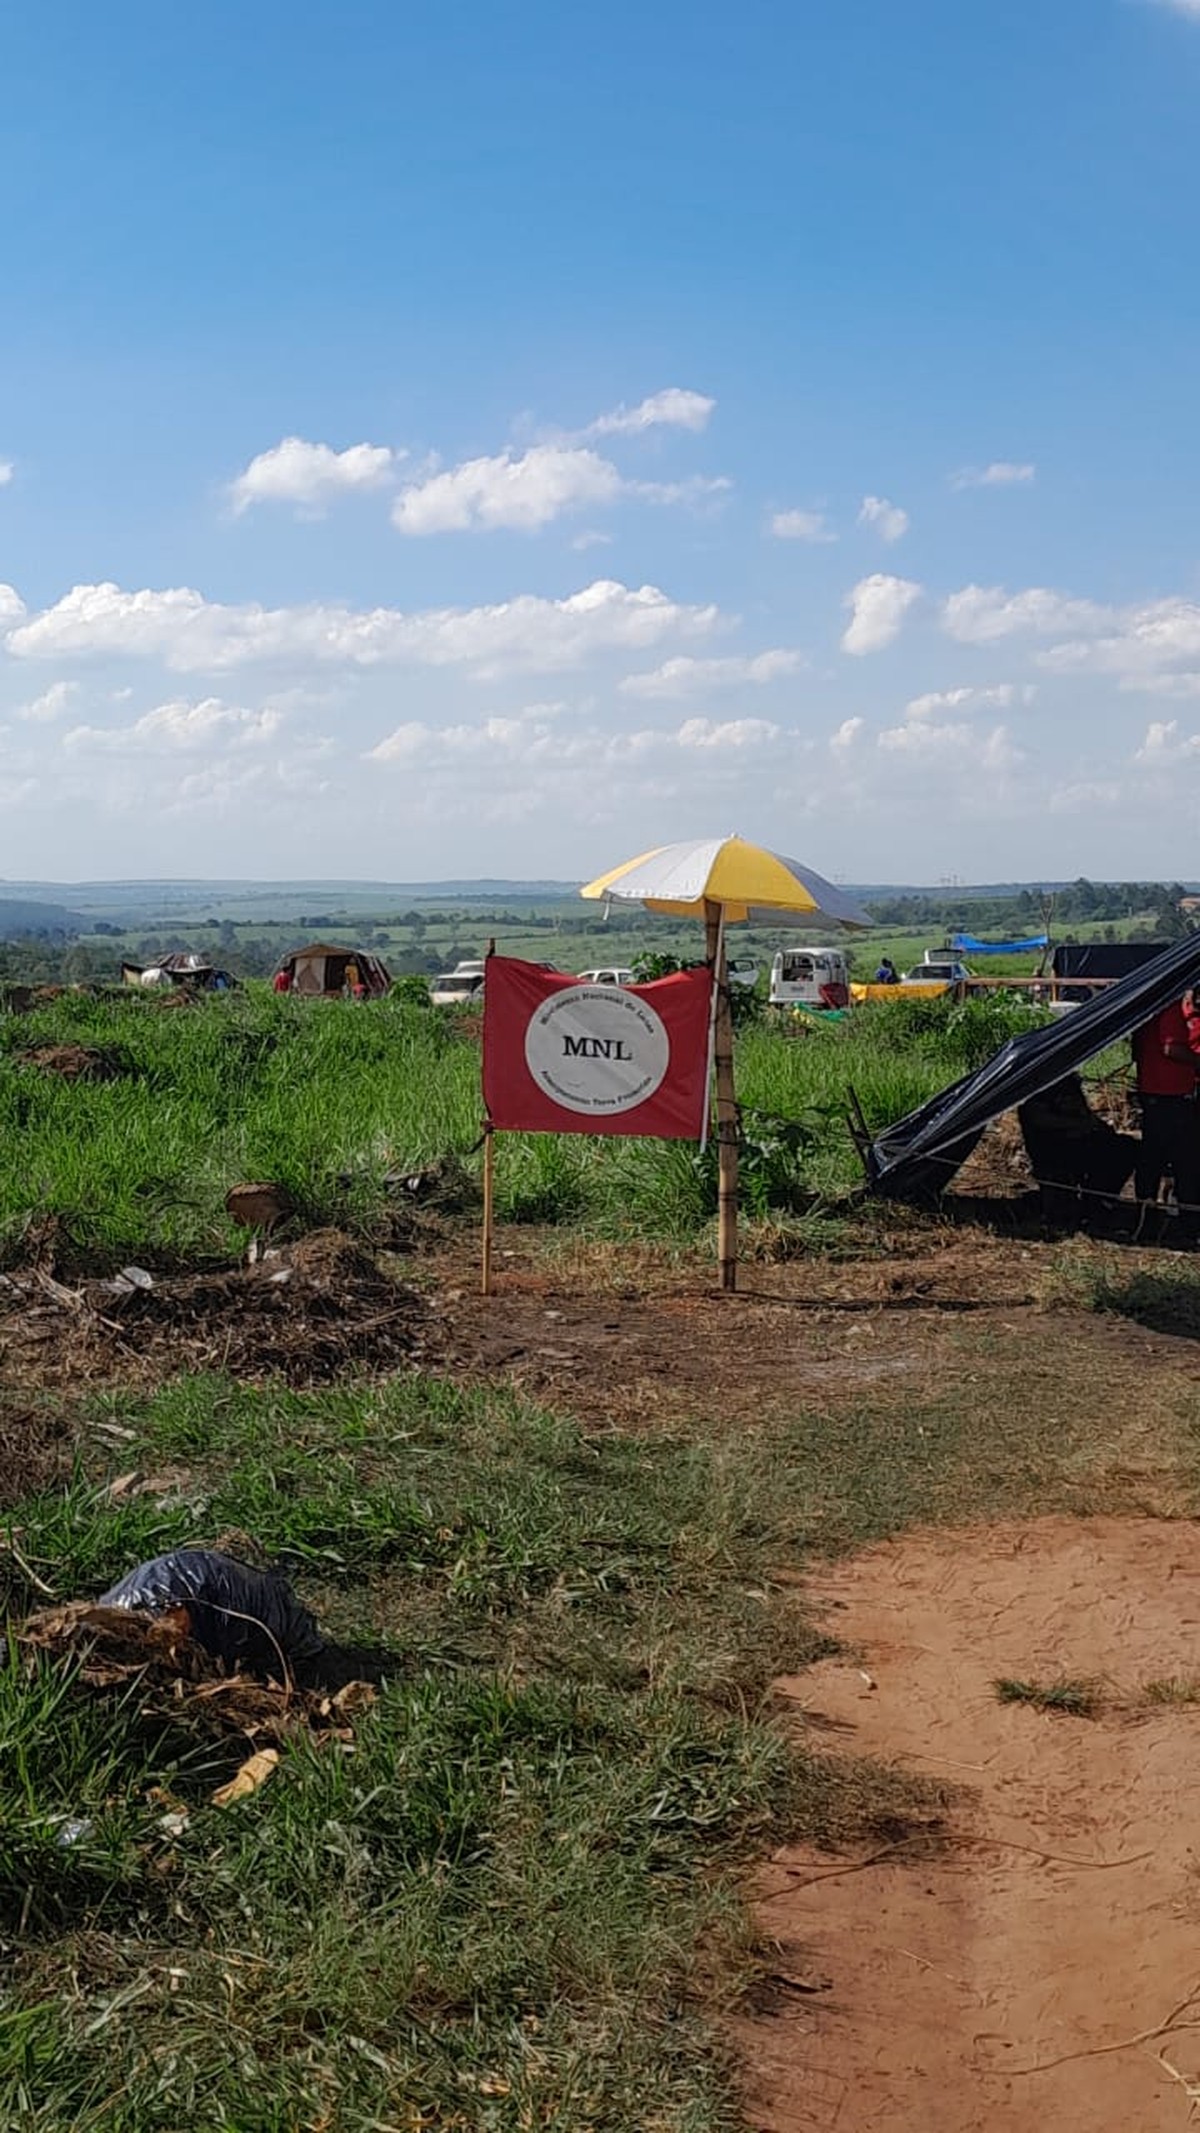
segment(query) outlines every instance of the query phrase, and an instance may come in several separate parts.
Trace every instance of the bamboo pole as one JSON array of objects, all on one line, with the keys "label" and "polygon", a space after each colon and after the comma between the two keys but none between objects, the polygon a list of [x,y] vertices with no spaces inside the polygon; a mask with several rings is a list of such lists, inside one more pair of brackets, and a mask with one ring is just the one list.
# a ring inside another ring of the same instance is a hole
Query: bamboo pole
[{"label": "bamboo pole", "polygon": [[738,1153],[732,1017],[722,907],[708,899],[705,903],[706,947],[717,990],[714,1053],[718,1155],[718,1252],[721,1288],[729,1293],[736,1289],[737,1257]]},{"label": "bamboo pole", "polygon": [[[483,1173],[482,1185],[483,1189],[481,1276],[481,1289],[484,1297],[490,1297],[493,1291],[494,1197],[494,1129],[488,1117],[484,1122]],[[495,941],[492,937],[487,944],[486,956],[489,960],[495,953]],[[487,1003],[486,970],[485,968],[484,1011],[486,1017]]]},{"label": "bamboo pole", "polygon": [[494,1132],[489,1120],[484,1127],[483,1176],[483,1217],[481,1286],[483,1296],[490,1297],[493,1291],[494,1185]]}]

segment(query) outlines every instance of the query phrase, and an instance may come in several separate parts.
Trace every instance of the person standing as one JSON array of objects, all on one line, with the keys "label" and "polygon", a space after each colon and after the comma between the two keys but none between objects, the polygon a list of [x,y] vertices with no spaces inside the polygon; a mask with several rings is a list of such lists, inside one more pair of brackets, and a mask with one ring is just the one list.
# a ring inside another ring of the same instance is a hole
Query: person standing
[{"label": "person standing", "polygon": [[1196,1103],[1197,1077],[1200,1073],[1200,1016],[1191,992],[1183,1000],[1174,1002],[1136,1032],[1133,1041],[1138,1097],[1142,1115],[1141,1147],[1134,1175],[1135,1195],[1140,1203],[1156,1203],[1164,1175],[1171,1175],[1183,1233],[1192,1239],[1200,1235],[1200,1118]]}]

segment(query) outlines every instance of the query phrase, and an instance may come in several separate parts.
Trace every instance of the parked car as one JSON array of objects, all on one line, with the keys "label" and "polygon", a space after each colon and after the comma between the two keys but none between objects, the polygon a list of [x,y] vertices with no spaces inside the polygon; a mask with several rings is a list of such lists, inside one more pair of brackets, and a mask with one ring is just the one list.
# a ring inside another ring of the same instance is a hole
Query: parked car
[{"label": "parked car", "polygon": [[483,996],[484,975],[482,966],[460,966],[453,971],[433,977],[430,982],[430,998],[433,1004],[440,1006],[463,1006]]},{"label": "parked car", "polygon": [[843,1009],[849,1005],[849,966],[846,954],[842,949],[824,947],[777,951],[772,963],[769,996],[770,1005],[779,1008]]},{"label": "parked car", "polygon": [[[482,997],[485,985],[486,959],[468,959],[460,961],[452,972],[439,975],[430,980],[430,997],[433,1004],[447,1006],[468,1004]],[[541,961],[534,963],[533,967],[554,974],[558,974],[552,962]]]},{"label": "parked car", "polygon": [[578,974],[578,981],[582,983],[626,987],[634,984],[634,975],[632,969],[620,966],[611,966],[589,970]]},{"label": "parked car", "polygon": [[919,984],[923,985],[940,984],[950,987],[970,983],[974,975],[966,963],[948,953],[926,950],[921,964],[902,975],[901,983],[905,985]]}]

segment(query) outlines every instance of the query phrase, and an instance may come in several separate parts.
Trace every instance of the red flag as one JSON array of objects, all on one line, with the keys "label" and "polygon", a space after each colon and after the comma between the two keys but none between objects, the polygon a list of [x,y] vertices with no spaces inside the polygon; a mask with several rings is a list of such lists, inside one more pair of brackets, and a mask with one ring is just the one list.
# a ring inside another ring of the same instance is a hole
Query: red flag
[{"label": "red flag", "polygon": [[487,960],[484,1008],[483,1083],[487,1115],[497,1129],[693,1139],[701,1136],[707,1096],[711,977],[703,966],[640,986],[597,985],[549,973],[525,961],[494,955]]}]

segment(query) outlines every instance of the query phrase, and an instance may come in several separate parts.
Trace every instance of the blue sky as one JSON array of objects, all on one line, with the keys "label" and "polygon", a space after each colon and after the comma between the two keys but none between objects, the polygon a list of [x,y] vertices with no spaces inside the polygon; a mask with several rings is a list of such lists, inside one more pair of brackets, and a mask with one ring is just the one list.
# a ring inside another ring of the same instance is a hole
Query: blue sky
[{"label": "blue sky", "polygon": [[1200,0],[746,0],[732,7],[369,4],[95,8],[51,0],[12,9],[0,40],[6,91],[0,179],[7,205],[0,368],[0,785],[2,875],[584,875],[647,843],[734,827],[855,880],[1200,873],[1192,822],[1200,792],[1200,328],[1194,205],[1200,194]]}]

